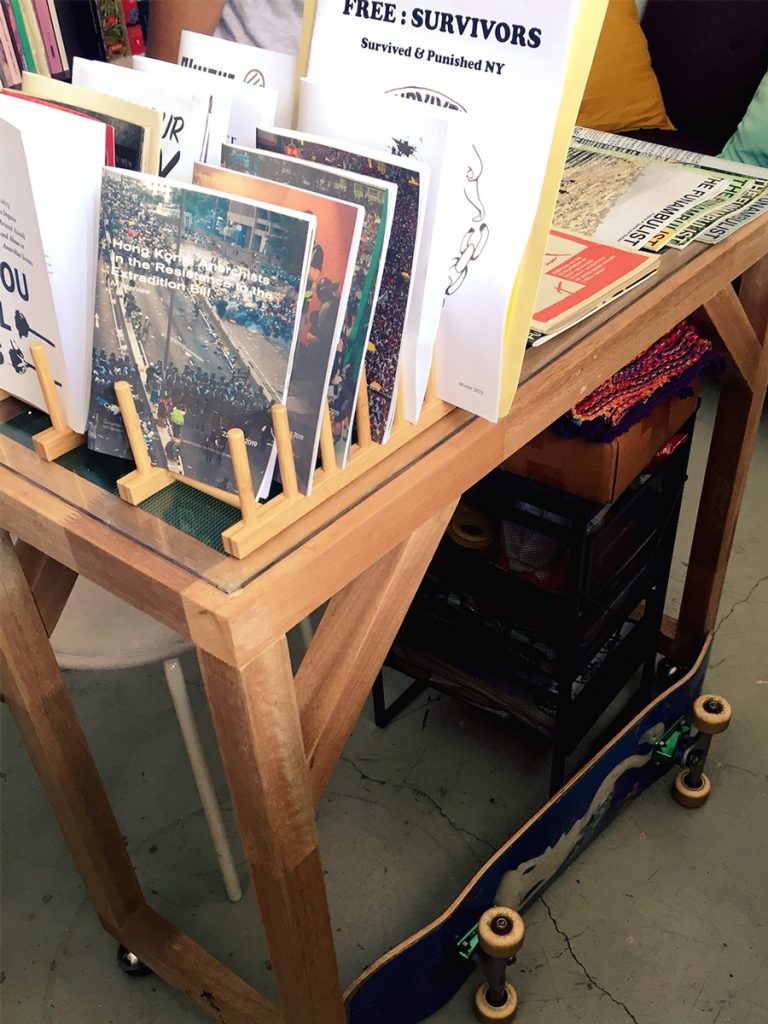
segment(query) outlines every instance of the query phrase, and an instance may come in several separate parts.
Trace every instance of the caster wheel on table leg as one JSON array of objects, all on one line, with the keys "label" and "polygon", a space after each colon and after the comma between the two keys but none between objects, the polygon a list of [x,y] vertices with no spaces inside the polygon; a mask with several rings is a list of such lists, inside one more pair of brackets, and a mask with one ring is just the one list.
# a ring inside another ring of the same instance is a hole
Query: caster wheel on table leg
[{"label": "caster wheel on table leg", "polygon": [[523,918],[514,910],[504,907],[497,907],[487,910],[481,917],[478,924],[478,938],[481,949],[489,956],[495,959],[513,959],[523,944],[525,928]]},{"label": "caster wheel on table leg", "polygon": [[672,792],[673,797],[677,803],[686,808],[693,809],[700,807],[706,802],[711,792],[711,782],[705,774],[701,774],[701,781],[699,786],[695,788],[688,785],[689,769],[683,768],[676,776],[673,783]]},{"label": "caster wheel on table leg", "polygon": [[151,969],[134,954],[121,944],[118,948],[116,956],[118,965],[123,972],[132,977],[141,977],[146,976],[152,973]]},{"label": "caster wheel on table leg", "polygon": [[488,991],[489,987],[487,983],[483,983],[478,988],[475,995],[475,1013],[477,1020],[484,1024],[488,1022],[501,1022],[510,1021],[515,1015],[518,1004],[518,999],[516,991],[510,983],[505,984],[506,999],[502,1005],[494,1006],[488,1000]]},{"label": "caster wheel on table leg", "polygon": [[726,730],[730,723],[732,715],[732,708],[728,701],[719,696],[710,694],[702,694],[694,702],[691,716],[692,724],[700,732],[705,735],[716,735]]}]

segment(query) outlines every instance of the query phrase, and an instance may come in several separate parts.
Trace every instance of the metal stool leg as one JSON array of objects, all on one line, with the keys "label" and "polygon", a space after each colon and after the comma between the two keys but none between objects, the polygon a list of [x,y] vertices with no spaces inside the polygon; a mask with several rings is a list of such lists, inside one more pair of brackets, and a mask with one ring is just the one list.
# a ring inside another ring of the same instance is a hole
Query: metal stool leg
[{"label": "metal stool leg", "polygon": [[233,902],[241,899],[242,891],[212,782],[193,715],[184,677],[179,661],[175,658],[164,661],[164,671],[171,697],[178,719],[187,752],[228,897]]}]

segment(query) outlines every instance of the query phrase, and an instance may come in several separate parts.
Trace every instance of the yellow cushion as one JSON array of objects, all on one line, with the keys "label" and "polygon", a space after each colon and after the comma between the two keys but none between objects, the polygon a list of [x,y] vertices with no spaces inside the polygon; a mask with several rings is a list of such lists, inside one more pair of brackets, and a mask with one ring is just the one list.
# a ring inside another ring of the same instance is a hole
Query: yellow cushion
[{"label": "yellow cushion", "polygon": [[652,67],[648,46],[639,21],[635,0],[609,0],[608,9],[577,121],[581,126],[608,131],[618,131],[645,128],[674,129],[665,109],[658,81]]}]

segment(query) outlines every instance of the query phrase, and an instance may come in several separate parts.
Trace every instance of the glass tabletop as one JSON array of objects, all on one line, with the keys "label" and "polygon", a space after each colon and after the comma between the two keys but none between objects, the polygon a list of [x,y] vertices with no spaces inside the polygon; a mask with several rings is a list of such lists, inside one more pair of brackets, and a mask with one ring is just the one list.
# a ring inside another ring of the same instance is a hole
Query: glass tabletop
[{"label": "glass tabletop", "polygon": [[[454,410],[419,436],[422,443],[408,446],[408,456],[389,457],[385,448],[375,471],[358,478],[347,499],[343,488],[332,502],[326,502],[261,546],[255,553],[239,561],[225,554],[220,534],[239,520],[238,510],[177,481],[135,508],[117,497],[117,479],[134,469],[131,463],[90,452],[85,446],[67,454],[51,465],[38,459],[33,450],[32,435],[50,423],[45,415],[28,409],[0,424],[0,461],[15,474],[71,504],[84,515],[102,523],[196,577],[228,593],[234,593],[317,534],[352,507],[368,499],[378,489],[474,423],[474,416]],[[549,366],[588,345],[597,332],[622,316],[639,298],[660,288],[678,269],[692,261],[705,248],[697,244],[681,252],[664,254],[658,275],[564,334],[525,354],[518,391],[536,387],[537,377]],[[514,401],[509,416],[515,416]]]}]

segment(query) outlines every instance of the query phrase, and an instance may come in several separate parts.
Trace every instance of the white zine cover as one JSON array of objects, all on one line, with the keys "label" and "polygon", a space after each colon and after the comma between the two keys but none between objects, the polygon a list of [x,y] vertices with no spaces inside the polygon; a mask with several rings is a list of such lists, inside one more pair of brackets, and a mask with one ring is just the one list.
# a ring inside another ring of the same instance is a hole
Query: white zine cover
[{"label": "white zine cover", "polygon": [[[200,70],[240,84],[239,98],[245,90],[276,92],[276,108],[273,118],[263,120],[261,124],[272,124],[282,127],[288,127],[292,124],[296,69],[296,59],[285,54],[190,31],[182,30],[177,63],[182,66]],[[240,124],[241,104],[238,98],[233,107],[233,117]],[[253,146],[254,142],[238,136],[231,144]]]},{"label": "white zine cover", "polygon": [[[43,410],[45,404],[29,350],[30,341],[40,340],[33,336],[22,337],[24,330],[20,316],[53,344],[45,346],[53,378],[65,386],[66,373],[53,302],[21,132],[0,117],[0,146],[3,156],[0,166],[0,388]],[[69,401],[68,390],[64,386],[60,392],[66,407]]]},{"label": "white zine cover", "polygon": [[187,183],[191,182],[194,162],[216,159],[225,140],[230,117],[231,101],[219,92],[190,89],[189,85],[173,81],[167,76],[145,74],[134,69],[99,61],[90,61],[75,57],[73,64],[72,84],[92,89],[114,97],[147,106],[163,112],[163,134],[161,142],[160,176]]},{"label": "white zine cover", "polygon": [[307,77],[321,83],[344,85],[353,82],[371,92],[387,93],[446,111],[465,120],[471,156],[461,188],[472,217],[456,218],[449,265],[450,276],[437,349],[437,380],[439,397],[492,420],[498,418],[504,337],[510,297],[536,214],[558,115],[569,54],[569,42],[579,0],[450,0],[438,10],[391,3],[372,5],[350,0],[318,0]]},{"label": "white zine cover", "polygon": [[[2,193],[13,195],[22,212],[1,228],[5,245],[20,245],[24,235],[24,248],[9,263],[13,282],[4,271],[0,293],[7,330],[0,330],[0,345],[3,339],[15,349],[14,360],[25,357],[12,379],[0,386],[40,407],[42,400],[29,354],[29,345],[42,337],[57,382],[67,423],[77,432],[83,432],[86,426],[92,341],[100,187],[104,159],[106,126],[102,123],[38,104],[26,103],[0,95],[0,120],[5,121],[1,168]],[[17,286],[16,270],[28,273],[28,300]],[[0,373],[8,370],[9,351],[3,346],[5,357]],[[22,140],[20,149],[10,125],[14,125]],[[33,391],[24,396],[20,389]]]},{"label": "white zine cover", "polygon": [[457,221],[463,216],[469,228],[473,210],[463,195],[463,183],[469,155],[469,146],[462,122],[443,113],[437,108],[417,106],[399,98],[355,93],[303,79],[300,84],[298,129],[386,150],[390,155],[419,159],[431,168],[430,186],[423,214],[423,236],[427,243],[422,245],[412,279],[412,296],[400,354],[406,418],[416,423],[424,399],[432,361],[432,355],[449,280],[450,251]]},{"label": "white zine cover", "polygon": [[[209,90],[218,94],[223,110],[229,110],[229,119],[225,129],[225,141],[232,143],[239,138],[242,145],[253,145],[245,139],[255,140],[258,125],[274,123],[278,94],[272,89],[254,89],[225,77],[211,75],[202,70],[150,58],[143,55],[137,55],[132,58],[132,68],[140,72],[158,75],[194,90]],[[220,151],[209,153],[209,162],[217,167],[220,163]]]}]

